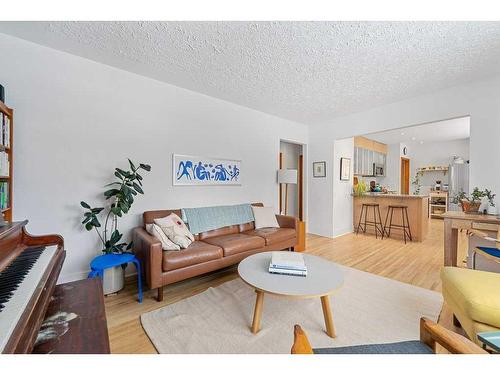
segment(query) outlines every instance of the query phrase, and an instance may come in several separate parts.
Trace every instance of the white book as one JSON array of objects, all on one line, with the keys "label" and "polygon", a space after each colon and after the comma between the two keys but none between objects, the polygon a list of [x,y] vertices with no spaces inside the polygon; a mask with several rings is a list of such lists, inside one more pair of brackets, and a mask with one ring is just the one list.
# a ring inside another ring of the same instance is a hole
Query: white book
[{"label": "white book", "polygon": [[299,253],[284,251],[277,252],[273,252],[271,259],[270,267],[274,268],[283,269],[303,270],[307,270],[304,259],[303,254]]},{"label": "white book", "polygon": [[295,276],[299,276],[306,277],[307,275],[307,270],[301,270],[285,269],[281,269],[270,267],[269,268],[269,272],[275,274],[286,275]]}]

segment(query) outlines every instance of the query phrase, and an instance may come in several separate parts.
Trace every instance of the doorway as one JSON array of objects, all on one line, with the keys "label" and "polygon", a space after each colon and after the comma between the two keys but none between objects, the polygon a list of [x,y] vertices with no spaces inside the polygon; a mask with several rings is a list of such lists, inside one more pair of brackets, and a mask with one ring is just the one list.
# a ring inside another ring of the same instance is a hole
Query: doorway
[{"label": "doorway", "polygon": [[303,222],[304,218],[304,203],[303,199],[304,193],[304,187],[303,183],[304,175],[304,165],[303,146],[299,144],[284,141],[280,141],[279,166],[279,170],[285,170],[292,171],[296,176],[293,181],[289,181],[288,183],[279,183],[279,211],[281,214],[285,214],[296,217]]},{"label": "doorway", "polygon": [[400,193],[403,195],[408,195],[410,192],[410,159],[402,157],[401,158],[401,180]]}]

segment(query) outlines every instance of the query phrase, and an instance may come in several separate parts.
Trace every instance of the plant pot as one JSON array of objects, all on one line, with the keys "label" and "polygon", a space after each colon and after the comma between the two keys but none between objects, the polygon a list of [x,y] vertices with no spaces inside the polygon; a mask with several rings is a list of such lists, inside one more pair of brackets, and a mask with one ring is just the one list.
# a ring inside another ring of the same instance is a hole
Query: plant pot
[{"label": "plant pot", "polygon": [[481,202],[471,202],[467,200],[461,200],[461,205],[464,213],[477,213],[481,204]]},{"label": "plant pot", "polygon": [[492,215],[496,215],[497,213],[497,208],[494,206],[489,205],[487,211],[488,214]]},{"label": "plant pot", "polygon": [[105,269],[104,273],[103,284],[103,289],[104,295],[115,293],[124,288],[124,269],[120,266],[115,267]]}]

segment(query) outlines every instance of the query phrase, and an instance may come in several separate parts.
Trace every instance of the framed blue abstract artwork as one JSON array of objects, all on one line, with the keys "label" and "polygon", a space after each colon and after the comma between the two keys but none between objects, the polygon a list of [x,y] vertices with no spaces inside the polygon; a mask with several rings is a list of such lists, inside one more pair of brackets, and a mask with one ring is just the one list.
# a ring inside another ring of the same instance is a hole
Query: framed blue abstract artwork
[{"label": "framed blue abstract artwork", "polygon": [[220,159],[205,157],[185,155],[173,154],[173,185],[241,185],[241,160],[236,160]]}]

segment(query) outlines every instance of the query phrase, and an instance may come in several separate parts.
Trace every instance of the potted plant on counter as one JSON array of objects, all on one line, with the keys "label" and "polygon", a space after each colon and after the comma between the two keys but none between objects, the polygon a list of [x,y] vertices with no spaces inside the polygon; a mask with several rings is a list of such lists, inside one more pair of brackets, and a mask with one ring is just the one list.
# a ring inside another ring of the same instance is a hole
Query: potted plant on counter
[{"label": "potted plant on counter", "polygon": [[[102,252],[106,254],[120,254],[132,248],[133,242],[127,243],[121,240],[123,236],[118,229],[118,218],[128,213],[134,201],[134,196],[144,193],[142,186],[143,177],[138,173],[141,169],[148,172],[152,169],[149,165],[140,163],[137,167],[129,158],[129,168],[127,171],[116,167],[114,175],[117,180],[107,185],[108,189],[103,193],[105,200],[110,202],[107,207],[94,207],[83,201],[80,202],[81,206],[86,210],[83,215],[83,219],[82,224],[87,231],[95,230],[102,245]],[[122,266],[106,269],[104,275],[103,284],[104,294],[114,293],[123,288],[124,284],[124,274]],[[100,216],[104,218],[104,226],[101,225]]]},{"label": "potted plant on counter", "polygon": [[466,213],[477,213],[481,205],[481,201],[485,198],[488,200],[490,205],[494,207],[494,199],[496,195],[491,192],[490,190],[486,189],[484,191],[479,189],[478,187],[475,187],[469,197],[464,191],[460,191],[451,201],[455,204],[461,204],[462,210]]}]

